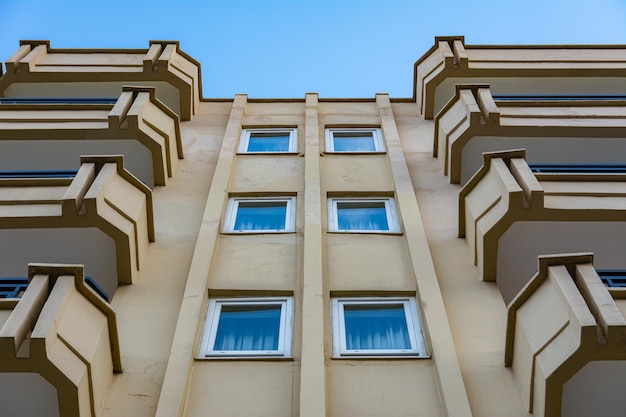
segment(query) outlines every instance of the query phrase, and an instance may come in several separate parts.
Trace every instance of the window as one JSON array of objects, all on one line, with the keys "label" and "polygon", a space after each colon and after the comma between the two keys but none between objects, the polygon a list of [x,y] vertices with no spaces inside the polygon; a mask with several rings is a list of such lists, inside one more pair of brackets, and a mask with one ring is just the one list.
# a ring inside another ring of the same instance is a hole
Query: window
[{"label": "window", "polygon": [[294,128],[285,128],[281,129],[243,129],[238,152],[243,153],[292,153],[297,151],[297,130]]},{"label": "window", "polygon": [[375,199],[363,198],[341,199],[333,198],[329,200],[329,230],[332,231],[365,233],[372,232],[400,232],[393,199],[389,198],[379,198]]},{"label": "window", "polygon": [[201,356],[276,356],[289,357],[291,353],[291,342],[293,301],[291,297],[271,298],[266,298],[216,299],[210,300],[202,342],[201,351]]},{"label": "window", "polygon": [[295,197],[281,197],[277,198],[230,198],[227,216],[224,226],[224,232],[262,233],[291,232],[295,231]]},{"label": "window", "polygon": [[419,356],[426,356],[415,299],[411,297],[395,298],[336,298],[332,300],[333,330],[333,342],[334,356],[391,356],[396,355]]},{"label": "window", "polygon": [[380,129],[375,128],[353,129],[341,128],[343,129],[326,129],[326,152],[343,152],[366,153],[384,152],[385,149]]}]

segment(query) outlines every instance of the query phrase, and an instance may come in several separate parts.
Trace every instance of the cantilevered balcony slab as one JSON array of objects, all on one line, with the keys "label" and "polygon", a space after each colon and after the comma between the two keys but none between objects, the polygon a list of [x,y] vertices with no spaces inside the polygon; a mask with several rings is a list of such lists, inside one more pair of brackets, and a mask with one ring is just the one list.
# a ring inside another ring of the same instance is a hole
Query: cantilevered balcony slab
[{"label": "cantilevered balcony slab", "polygon": [[35,104],[31,103],[15,104],[0,104],[0,169],[14,171],[58,170],[77,169],[80,155],[124,155],[126,167],[147,185],[165,185],[183,154],[178,117],[155,97],[153,87],[125,87],[121,95],[114,104]]},{"label": "cantilevered balcony slab", "polygon": [[465,237],[471,249],[480,274],[485,281],[496,281],[504,299],[508,303],[524,286],[535,271],[536,257],[543,254],[573,252],[595,252],[596,267],[603,269],[626,269],[626,258],[623,251],[626,246],[626,174],[536,174],[532,172],[524,159],[524,151],[507,152],[486,154],[484,165],[479,171],[462,189],[459,196],[459,237]]},{"label": "cantilevered balcony slab", "polygon": [[35,41],[25,40],[20,42],[20,47],[5,63],[6,73],[0,77],[0,97],[23,98],[109,98],[119,96],[124,85],[152,86],[156,88],[156,96],[184,120],[189,120],[197,110],[201,94],[201,75],[200,64],[181,50],[177,41],[151,41],[149,49],[52,49],[49,41]]},{"label": "cantilevered balcony slab", "polygon": [[455,96],[435,118],[434,155],[439,158],[451,183],[466,183],[482,165],[482,154],[486,152],[525,148],[527,161],[532,164],[559,163],[597,163],[612,164],[623,163],[626,152],[626,99],[588,98],[515,100],[493,98],[492,88],[487,85],[457,85]]},{"label": "cantilevered balcony slab", "polygon": [[519,385],[523,400],[532,415],[538,417],[585,417],[589,416],[608,417],[622,417],[626,409],[626,324],[624,299],[610,293],[601,281],[593,265],[593,256],[589,254],[555,255],[539,257],[538,272],[509,304],[506,337],[505,364],[511,367]]},{"label": "cantilevered balcony slab", "polygon": [[424,117],[431,120],[455,94],[455,84],[474,83],[491,83],[494,94],[505,95],[534,94],[539,95],[590,95],[607,95],[626,94],[626,45],[599,45],[587,46],[565,45],[543,45],[539,46],[517,45],[466,45],[463,36],[436,37],[434,46],[415,63],[414,96]]},{"label": "cantilevered balcony slab", "polygon": [[84,267],[75,265],[59,265],[31,264],[28,268],[29,285],[20,300],[0,300],[0,311],[5,319],[0,320],[0,395],[3,415],[15,417],[96,417],[101,415],[104,397],[115,372],[121,372],[122,368],[115,314],[110,305],[84,284]]},{"label": "cantilevered balcony slab", "polygon": [[0,277],[20,277],[25,265],[34,261],[85,264],[86,273],[111,297],[119,285],[132,283],[141,265],[149,243],[154,240],[152,197],[150,189],[124,169],[122,156],[114,157],[83,157],[81,166],[75,178],[47,179],[0,179]]}]

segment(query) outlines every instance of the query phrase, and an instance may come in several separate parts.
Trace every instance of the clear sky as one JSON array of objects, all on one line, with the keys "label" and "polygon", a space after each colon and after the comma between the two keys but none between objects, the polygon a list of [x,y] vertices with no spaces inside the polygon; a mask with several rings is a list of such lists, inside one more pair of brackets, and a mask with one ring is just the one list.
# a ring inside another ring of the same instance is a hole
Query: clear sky
[{"label": "clear sky", "polygon": [[377,92],[387,92],[393,97],[411,97],[412,91],[413,63],[433,45],[435,36],[464,34],[467,44],[626,44],[626,0],[333,0],[79,0],[0,0],[0,59],[2,63],[18,49],[20,39],[50,39],[52,48],[147,48],[150,39],[180,40],[181,48],[202,63],[204,97],[229,98],[239,92],[258,98],[302,98],[306,92],[318,92],[321,97],[372,97]]}]

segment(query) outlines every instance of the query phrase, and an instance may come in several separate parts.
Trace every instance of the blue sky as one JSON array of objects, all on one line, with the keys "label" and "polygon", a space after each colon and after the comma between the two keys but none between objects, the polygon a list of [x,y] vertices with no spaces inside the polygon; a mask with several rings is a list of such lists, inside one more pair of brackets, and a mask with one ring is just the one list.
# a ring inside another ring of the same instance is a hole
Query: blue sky
[{"label": "blue sky", "polygon": [[626,44],[626,0],[488,0],[444,0],[434,1],[412,0],[299,0],[179,0],[174,2],[137,0],[0,0],[0,59],[3,63],[18,47],[19,39],[50,39],[53,48],[147,48],[149,39],[180,39],[182,49],[202,63],[204,96],[229,98],[238,93],[247,93],[250,97],[301,98],[307,92],[318,92],[321,97],[372,97],[377,92],[387,92],[393,97],[411,97],[413,63],[433,45],[435,35],[464,35],[467,44]]}]

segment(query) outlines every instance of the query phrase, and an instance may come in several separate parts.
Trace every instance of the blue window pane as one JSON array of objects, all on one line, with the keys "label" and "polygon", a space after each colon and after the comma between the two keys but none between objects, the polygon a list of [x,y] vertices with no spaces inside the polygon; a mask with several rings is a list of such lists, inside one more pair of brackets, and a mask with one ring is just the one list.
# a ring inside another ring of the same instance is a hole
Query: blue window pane
[{"label": "blue window pane", "polygon": [[337,208],[338,230],[389,230],[389,226],[384,202],[337,202]]},{"label": "blue window pane", "polygon": [[222,307],[213,350],[220,351],[270,350],[278,350],[281,309],[281,305],[238,305],[234,306],[224,305]]},{"label": "blue window pane", "polygon": [[371,132],[333,132],[333,143],[334,151],[339,152],[375,152],[376,150],[373,135]]},{"label": "blue window pane", "polygon": [[411,348],[403,305],[382,305],[378,306],[366,305],[345,305],[344,310],[346,341],[346,349],[351,350],[368,350],[407,349]]},{"label": "blue window pane", "polygon": [[277,202],[239,202],[234,228],[234,230],[286,230],[286,220],[287,202],[283,201]]},{"label": "blue window pane", "polygon": [[247,152],[289,152],[290,136],[289,131],[284,133],[251,133],[248,142]]}]

